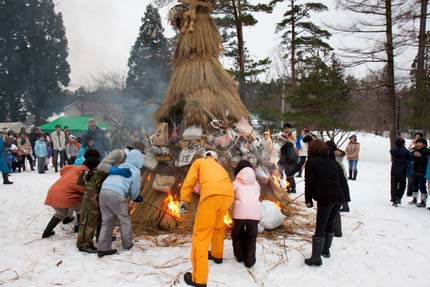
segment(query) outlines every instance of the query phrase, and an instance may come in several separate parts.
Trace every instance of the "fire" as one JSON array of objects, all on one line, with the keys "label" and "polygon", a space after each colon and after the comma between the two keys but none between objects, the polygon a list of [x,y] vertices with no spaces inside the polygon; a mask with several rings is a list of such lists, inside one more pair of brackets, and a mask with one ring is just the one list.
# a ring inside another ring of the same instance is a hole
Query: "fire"
[{"label": "fire", "polygon": [[165,202],[167,203],[167,206],[169,210],[170,214],[177,218],[180,218],[180,202],[174,199],[172,195],[170,193],[166,198]]},{"label": "fire", "polygon": [[227,211],[225,215],[224,216],[224,224],[228,226],[228,227],[232,227],[233,223],[233,221],[228,211]]},{"label": "fire", "polygon": [[272,176],[272,177],[274,181],[274,183],[283,189],[287,189],[290,185],[290,182],[286,181],[288,180],[283,180],[278,177],[279,176],[273,175]]},{"label": "fire", "polygon": [[150,181],[151,177],[150,174],[148,174],[147,179],[147,181]]},{"label": "fire", "polygon": [[281,209],[281,205],[280,202],[276,201],[273,203],[280,209]]}]

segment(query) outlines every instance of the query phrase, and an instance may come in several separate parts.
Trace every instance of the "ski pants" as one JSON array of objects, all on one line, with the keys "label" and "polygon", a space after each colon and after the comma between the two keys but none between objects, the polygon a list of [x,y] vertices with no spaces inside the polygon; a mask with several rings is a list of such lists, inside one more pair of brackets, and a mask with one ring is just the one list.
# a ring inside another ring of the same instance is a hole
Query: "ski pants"
[{"label": "ski pants", "polygon": [[233,249],[236,259],[240,262],[244,261],[245,266],[249,268],[255,264],[256,260],[256,243],[258,232],[258,220],[240,219],[234,219],[234,224],[231,235],[232,237]]},{"label": "ski pants", "polygon": [[318,201],[317,206],[316,227],[314,237],[325,237],[325,233],[334,233],[334,221],[336,216],[339,212],[340,206],[341,208],[341,203],[319,203]]},{"label": "ski pants", "polygon": [[406,176],[392,175],[391,176],[391,200],[392,202],[396,202],[403,197],[405,191],[406,185]]},{"label": "ski pants", "polygon": [[120,226],[122,244],[124,248],[131,248],[132,244],[132,224],[128,209],[128,199],[122,195],[114,191],[105,189],[100,191],[100,206],[102,217],[102,225],[98,242],[98,251],[107,251],[112,249],[112,236],[116,218],[118,219]]},{"label": "ski pants", "polygon": [[211,195],[200,202],[197,209],[193,231],[192,240],[191,260],[193,268],[192,277],[193,281],[198,284],[206,284],[208,277],[208,255],[209,245],[211,245],[211,253],[214,258],[223,258],[224,237],[225,231],[224,216],[229,209],[233,201],[233,197],[222,195]]}]

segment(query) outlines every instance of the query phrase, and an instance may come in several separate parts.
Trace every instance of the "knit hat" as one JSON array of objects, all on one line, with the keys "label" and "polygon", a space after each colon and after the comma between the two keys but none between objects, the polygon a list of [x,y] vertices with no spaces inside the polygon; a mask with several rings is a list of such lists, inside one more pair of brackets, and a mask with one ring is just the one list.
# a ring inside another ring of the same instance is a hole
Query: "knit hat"
[{"label": "knit hat", "polygon": [[215,159],[218,159],[218,156],[216,152],[211,150],[207,151],[206,151],[204,155],[205,159],[206,158],[209,156]]},{"label": "knit hat", "polygon": [[87,158],[86,158],[83,164],[84,165],[90,169],[94,169],[95,168],[99,165],[100,161],[99,158],[93,157],[89,157]]},{"label": "knit hat", "polygon": [[90,149],[85,152],[84,157],[86,159],[92,157],[98,159],[100,158],[100,153],[96,150],[94,149]]},{"label": "knit hat", "polygon": [[234,176],[236,177],[239,172],[243,169],[247,167],[249,167],[253,169],[254,168],[250,162],[246,160],[241,160],[236,166],[234,172]]},{"label": "knit hat", "polygon": [[133,150],[134,149],[138,150],[143,154],[145,154],[145,144],[143,142],[139,141],[133,141],[131,144],[127,145],[127,147],[129,150]]},{"label": "knit hat", "polygon": [[353,135],[349,137],[350,140],[353,139],[357,140],[357,136],[355,135]]}]

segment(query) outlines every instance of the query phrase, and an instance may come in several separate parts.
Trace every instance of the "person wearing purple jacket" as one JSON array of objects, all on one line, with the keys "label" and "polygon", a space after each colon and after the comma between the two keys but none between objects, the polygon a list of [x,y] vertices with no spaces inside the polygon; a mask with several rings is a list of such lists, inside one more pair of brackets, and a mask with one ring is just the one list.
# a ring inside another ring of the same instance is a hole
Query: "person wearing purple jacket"
[{"label": "person wearing purple jacket", "polygon": [[235,194],[233,217],[234,225],[232,231],[232,238],[234,254],[238,262],[244,262],[245,266],[249,268],[255,264],[256,260],[256,243],[258,231],[258,224],[261,217],[259,196],[260,198],[260,187],[256,179],[255,172],[252,165],[249,161],[243,160],[236,165],[234,173],[236,179],[233,183]]}]

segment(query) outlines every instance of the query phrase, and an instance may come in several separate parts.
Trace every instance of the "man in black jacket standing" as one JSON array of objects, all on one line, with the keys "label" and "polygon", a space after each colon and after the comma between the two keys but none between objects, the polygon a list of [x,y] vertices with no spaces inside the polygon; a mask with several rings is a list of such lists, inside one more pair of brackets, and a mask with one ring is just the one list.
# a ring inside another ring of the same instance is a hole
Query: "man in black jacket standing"
[{"label": "man in black jacket standing", "polygon": [[401,200],[404,194],[406,186],[406,179],[408,171],[408,166],[411,166],[410,160],[411,156],[410,152],[405,148],[405,140],[402,138],[398,138],[395,142],[395,147],[392,149],[390,151],[392,161],[391,172],[391,201],[393,206],[396,207],[401,204]]},{"label": "man in black jacket standing", "polygon": [[102,159],[106,156],[109,151],[109,143],[104,132],[97,126],[96,121],[95,119],[89,119],[87,123],[88,125],[88,130],[84,135],[83,137],[83,141],[86,147],[97,150],[100,154]]}]

